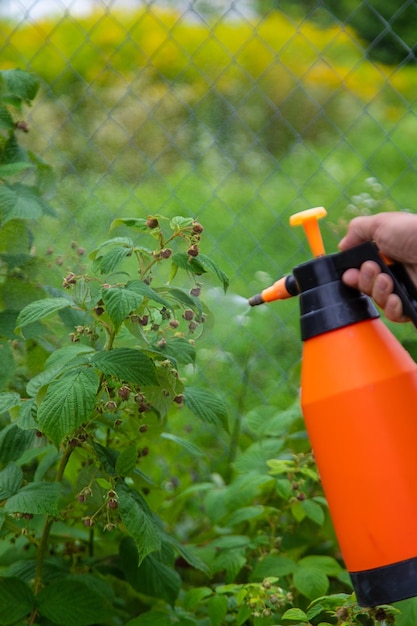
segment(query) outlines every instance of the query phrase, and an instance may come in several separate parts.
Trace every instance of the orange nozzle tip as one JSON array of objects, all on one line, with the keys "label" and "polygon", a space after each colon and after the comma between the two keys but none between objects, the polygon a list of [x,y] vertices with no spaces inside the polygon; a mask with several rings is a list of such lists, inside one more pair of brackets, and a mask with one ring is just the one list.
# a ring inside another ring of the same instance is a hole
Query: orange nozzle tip
[{"label": "orange nozzle tip", "polygon": [[261,294],[263,302],[269,302],[277,300],[281,300],[286,299],[292,296],[292,295],[288,290],[286,285],[287,281],[287,277],[283,277],[277,281],[271,286],[262,291]]},{"label": "orange nozzle tip", "polygon": [[303,225],[305,221],[313,219],[316,220],[323,218],[327,215],[327,210],[323,207],[314,207],[309,209],[296,213],[290,216],[290,225],[292,226]]}]

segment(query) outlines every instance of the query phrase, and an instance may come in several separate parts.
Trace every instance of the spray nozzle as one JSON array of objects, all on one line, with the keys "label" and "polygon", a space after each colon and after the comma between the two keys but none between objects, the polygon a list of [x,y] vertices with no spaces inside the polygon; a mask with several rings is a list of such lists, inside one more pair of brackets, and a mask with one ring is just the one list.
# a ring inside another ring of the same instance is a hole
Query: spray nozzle
[{"label": "spray nozzle", "polygon": [[[304,229],[307,239],[313,254],[316,257],[325,255],[325,251],[318,223],[318,220],[326,216],[328,211],[323,207],[316,207],[293,214],[290,218],[290,226],[297,226],[302,225]],[[283,300],[299,294],[299,289],[295,279],[291,274],[280,279],[260,293],[249,298],[249,304],[253,306],[277,300]]]},{"label": "spray nozzle", "polygon": [[381,271],[391,276],[394,286],[393,292],[399,296],[402,302],[404,314],[417,326],[417,289],[408,274],[404,266],[398,262],[392,262],[381,254],[374,242],[368,241],[342,252],[326,255],[317,221],[328,213],[323,207],[316,207],[295,214],[290,217],[290,226],[302,225],[315,259],[295,268],[291,274],[280,279],[271,286],[249,299],[249,304],[253,306],[272,301],[286,299],[313,288],[321,284],[329,283],[333,281],[340,282],[343,274],[348,268],[360,268],[363,263],[368,260],[374,260],[379,266]]}]

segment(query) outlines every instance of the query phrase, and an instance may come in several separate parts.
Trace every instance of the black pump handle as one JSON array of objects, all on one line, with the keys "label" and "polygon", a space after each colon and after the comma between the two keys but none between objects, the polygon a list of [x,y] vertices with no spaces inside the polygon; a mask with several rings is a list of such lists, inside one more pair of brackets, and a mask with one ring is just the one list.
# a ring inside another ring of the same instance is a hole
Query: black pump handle
[{"label": "black pump handle", "polygon": [[404,313],[413,323],[417,328],[417,289],[408,274],[404,266],[398,262],[387,264],[380,255],[378,248],[374,242],[366,242],[357,246],[333,255],[335,267],[340,276],[349,268],[355,268],[359,269],[365,261],[370,260],[376,262],[383,272],[391,276],[394,284],[393,292],[400,297],[403,307]]}]

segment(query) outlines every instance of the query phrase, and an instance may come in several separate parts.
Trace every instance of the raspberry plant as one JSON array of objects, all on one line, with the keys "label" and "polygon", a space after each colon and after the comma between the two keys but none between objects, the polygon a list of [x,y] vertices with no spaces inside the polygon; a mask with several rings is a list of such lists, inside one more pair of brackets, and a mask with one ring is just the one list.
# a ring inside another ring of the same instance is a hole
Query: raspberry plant
[{"label": "raspberry plant", "polygon": [[[33,222],[55,214],[49,203],[55,185],[52,169],[18,142],[19,134],[31,130],[22,118],[23,105],[30,105],[38,90],[38,81],[22,70],[0,71],[0,350],[2,361],[0,380],[0,626],[87,626],[91,625],[128,626],[272,626],[276,624],[363,626],[394,623],[397,610],[392,607],[358,608],[331,533],[328,513],[296,400],[285,411],[262,405],[247,413],[242,405],[241,423],[227,440],[228,413],[222,401],[208,389],[194,385],[198,342],[211,316],[203,301],[205,275],[212,275],[226,291],[229,279],[215,262],[204,254],[204,227],[192,217],[152,215],[114,219],[110,237],[87,255],[85,246],[72,242],[66,255],[55,255],[48,247],[43,258],[36,251]],[[212,470],[207,460],[210,445],[227,459],[222,475]],[[210,427],[203,452],[189,434],[196,418],[202,430]]]}]

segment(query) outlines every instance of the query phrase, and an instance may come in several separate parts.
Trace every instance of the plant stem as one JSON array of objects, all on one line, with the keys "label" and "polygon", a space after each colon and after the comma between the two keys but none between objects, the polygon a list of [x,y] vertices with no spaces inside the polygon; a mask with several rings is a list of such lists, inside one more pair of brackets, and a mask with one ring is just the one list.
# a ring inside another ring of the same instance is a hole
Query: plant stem
[{"label": "plant stem", "polygon": [[[47,550],[49,537],[51,528],[54,522],[54,517],[47,516],[44,526],[37,554],[35,580],[35,595],[39,592],[42,585],[42,573],[43,565]],[[56,482],[62,482],[63,475],[73,449],[73,446],[67,445],[63,452],[57,471],[55,479]]]}]

